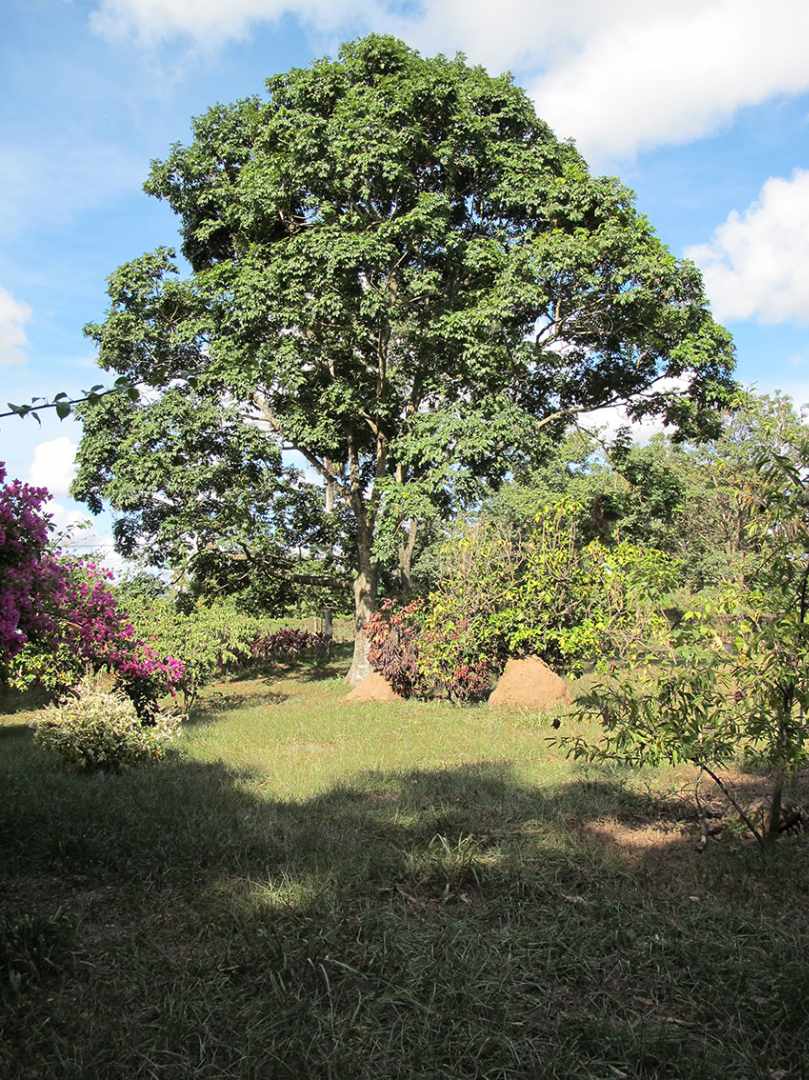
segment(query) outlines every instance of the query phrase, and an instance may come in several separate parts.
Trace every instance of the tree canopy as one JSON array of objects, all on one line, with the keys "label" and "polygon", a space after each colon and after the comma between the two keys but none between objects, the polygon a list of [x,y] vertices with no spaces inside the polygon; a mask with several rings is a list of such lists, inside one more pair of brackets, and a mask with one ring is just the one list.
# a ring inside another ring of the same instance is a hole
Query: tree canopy
[{"label": "tree canopy", "polygon": [[[177,528],[173,513],[145,514],[140,506],[176,507],[179,517],[198,495],[174,481],[202,449],[185,435],[195,416],[215,411],[230,428],[232,485],[248,503],[256,491],[251,467],[257,452],[274,461],[279,447],[294,448],[331,489],[348,514],[360,661],[364,622],[375,606],[378,569],[398,559],[404,581],[423,525],[473,501],[519,466],[537,460],[580,411],[627,401],[634,416],[658,414],[685,434],[706,430],[729,389],[733,355],[730,337],[710,316],[699,271],[667,251],[620,181],[591,175],[574,145],[557,139],[509,76],[493,77],[459,57],[423,57],[394,38],[373,35],[342,47],[337,57],[269,78],[267,96],[214,107],[195,121],[193,141],[154,163],[145,188],[178,214],[187,273],[168,247],[123,264],[109,279],[110,308],[103,322],[86,328],[99,346],[100,365],[146,388],[137,402],[116,394],[83,408],[85,426],[74,493],[96,507],[105,499],[124,514],[121,535],[131,528],[162,557],[166,529]],[[171,411],[164,401],[179,396],[195,406]],[[133,480],[132,461],[156,454],[154,468],[141,462]],[[179,530],[195,546],[194,529]],[[131,478],[124,498],[119,480]]]}]

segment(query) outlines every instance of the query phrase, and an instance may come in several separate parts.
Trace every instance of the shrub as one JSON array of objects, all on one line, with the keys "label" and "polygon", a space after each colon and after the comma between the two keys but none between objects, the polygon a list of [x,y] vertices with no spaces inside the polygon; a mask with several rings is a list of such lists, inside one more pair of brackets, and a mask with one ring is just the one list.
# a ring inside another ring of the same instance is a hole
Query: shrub
[{"label": "shrub", "polygon": [[322,658],[328,656],[331,643],[330,638],[324,634],[311,632],[303,629],[285,627],[266,634],[259,633],[252,641],[250,651],[252,658],[260,662],[291,662],[305,657]]},{"label": "shrub", "polygon": [[[632,765],[690,762],[713,779],[739,812],[760,844],[769,845],[790,826],[783,802],[787,783],[809,763],[809,435],[800,431],[780,452],[771,450],[762,456],[758,483],[747,496],[750,516],[746,535],[758,545],[744,582],[728,582],[716,597],[703,596],[672,630],[662,646],[649,644],[645,656],[650,677],[639,684],[630,673],[596,684],[581,702],[579,712],[600,718],[603,730],[597,743],[574,737],[562,740],[571,754],[591,761],[615,760]],[[733,796],[718,773],[742,754],[754,765],[772,772],[772,792],[766,823],[759,827]]]},{"label": "shrub", "polygon": [[439,580],[427,601],[419,647],[419,669],[424,680],[435,693],[457,701],[479,700],[486,697],[509,655],[503,612],[508,608],[508,599],[517,583],[523,559],[521,548],[507,531],[491,522],[480,522],[468,528],[447,547]]},{"label": "shrub", "polygon": [[577,533],[577,507],[569,501],[560,501],[538,513],[532,533],[519,539],[497,523],[483,520],[468,528],[446,548],[438,581],[428,598],[399,608],[387,602],[368,625],[370,663],[404,696],[441,696],[460,702],[484,699],[510,656],[538,655],[552,666],[580,672],[588,663],[604,667],[615,655],[630,658],[667,634],[669,622],[659,608],[659,599],[677,584],[678,561],[655,549],[622,542],[610,548],[596,540],[581,546]]},{"label": "shrub", "polygon": [[277,628],[274,620],[242,611],[232,602],[205,603],[199,600],[187,610],[178,611],[171,596],[154,598],[132,596],[129,602],[129,612],[136,634],[147,641],[154,667],[159,656],[174,658],[182,665],[175,684],[182,694],[186,712],[192,708],[205,684],[226,673],[244,669],[256,664],[292,661],[306,656],[319,657],[327,655],[331,643],[325,635],[288,627]]},{"label": "shrub", "polygon": [[141,722],[131,699],[119,690],[104,689],[98,678],[86,678],[80,685],[75,695],[65,698],[60,705],[47,709],[35,723],[35,742],[44,749],[57,754],[68,764],[83,770],[117,772],[125,767],[160,759],[177,733],[177,717],[162,715],[148,725]]},{"label": "shrub", "polygon": [[207,682],[226,671],[245,664],[251,659],[251,644],[257,634],[260,623],[257,618],[239,611],[234,605],[225,603],[207,605],[198,601],[189,611],[178,611],[171,597],[131,599],[130,614],[137,633],[146,640],[156,655],[169,655],[180,660],[184,668],[177,685],[182,694],[186,712],[193,707],[202,688]]},{"label": "shrub", "polygon": [[174,690],[184,673],[184,665],[173,656],[160,656],[137,635],[127,613],[119,605],[110,583],[111,574],[92,562],[43,552],[38,569],[36,603],[38,619],[35,625],[28,619],[28,630],[6,663],[5,672],[10,685],[21,692],[38,687],[54,699],[75,687],[86,673],[106,669],[116,673],[121,687],[131,698],[141,719],[151,723],[158,711],[160,698]]},{"label": "shrub", "polygon": [[50,496],[46,489],[32,487],[18,480],[7,482],[5,465],[0,461],[0,677],[4,674],[5,667],[31,637],[50,627],[51,622],[42,599],[50,593],[56,573],[54,561],[47,550],[52,525],[50,516],[42,509]]},{"label": "shrub", "polygon": [[365,626],[369,641],[369,662],[374,669],[385,677],[395,691],[405,697],[425,697],[444,696],[454,701],[463,702],[479,700],[488,695],[496,670],[487,657],[466,658],[461,641],[463,627],[451,626],[440,635],[436,633],[428,634],[424,621],[426,611],[428,619],[434,614],[427,611],[424,601],[417,599],[401,607],[391,600],[385,601]]},{"label": "shrub", "polygon": [[371,666],[385,678],[396,692],[405,697],[415,697],[429,696],[430,685],[423,677],[419,665],[419,649],[423,615],[423,601],[416,600],[404,606],[399,606],[392,600],[386,600],[367,622],[365,630],[369,645],[368,659]]},{"label": "shrub", "polygon": [[424,679],[438,691],[459,701],[483,697],[510,656],[537,655],[552,667],[580,672],[589,664],[603,665],[618,654],[626,658],[666,633],[669,624],[659,609],[659,599],[676,585],[679,569],[678,561],[658,550],[624,542],[609,547],[597,540],[581,545],[577,530],[578,506],[562,499],[538,513],[532,533],[518,540],[495,523],[483,521],[468,529],[448,550],[441,576],[427,603],[418,648],[418,667]]}]

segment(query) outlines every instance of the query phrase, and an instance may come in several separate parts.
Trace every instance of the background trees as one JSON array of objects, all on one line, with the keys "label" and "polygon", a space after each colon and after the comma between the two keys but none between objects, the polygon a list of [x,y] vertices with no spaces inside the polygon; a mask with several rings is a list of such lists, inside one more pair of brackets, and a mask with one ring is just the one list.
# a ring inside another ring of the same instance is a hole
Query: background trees
[{"label": "background trees", "polygon": [[[268,79],[268,96],[215,107],[194,123],[194,140],[154,165],[145,189],[177,212],[190,273],[182,278],[172,251],[162,248],[123,266],[109,278],[110,309],[104,321],[87,329],[98,344],[101,365],[146,388],[137,403],[114,394],[84,411],[85,430],[75,494],[95,506],[105,499],[127,516],[121,531],[154,537],[140,506],[166,500],[176,469],[152,477],[125,498],[119,482],[140,442],[132,434],[163,409],[164,436],[187,447],[188,413],[165,414],[165,395],[192,394],[199,408],[221,412],[244,456],[233,475],[250,503],[255,487],[248,461],[261,445],[265,461],[275,460],[279,446],[293,448],[332,490],[348,521],[357,635],[354,677],[365,667],[364,623],[376,604],[379,568],[395,564],[406,584],[425,522],[471,504],[518,465],[537,459],[579,410],[631,399],[635,415],[657,413],[686,430],[701,428],[727,390],[732,351],[729,336],[710,319],[697,270],[668,253],[617,180],[592,177],[573,146],[559,142],[508,77],[493,78],[459,59],[423,58],[395,39],[373,36],[343,47],[337,58]],[[111,425],[118,433],[114,444],[100,434]]]}]

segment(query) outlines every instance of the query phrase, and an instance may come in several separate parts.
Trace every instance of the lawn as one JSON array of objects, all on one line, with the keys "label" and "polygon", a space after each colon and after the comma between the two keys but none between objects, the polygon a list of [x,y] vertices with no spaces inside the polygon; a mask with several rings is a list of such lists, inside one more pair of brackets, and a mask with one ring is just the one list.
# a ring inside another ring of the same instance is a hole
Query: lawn
[{"label": "lawn", "polygon": [[549,720],[439,704],[347,705],[338,667],[233,681],[209,689],[170,762],[116,776],[68,775],[32,746],[24,711],[0,716],[0,1076],[61,1078],[326,1080],[674,1077],[785,1080],[809,1075],[809,861],[805,836],[786,837],[774,859],[765,860],[729,827],[700,854],[687,774],[606,772],[573,764],[548,747]]}]

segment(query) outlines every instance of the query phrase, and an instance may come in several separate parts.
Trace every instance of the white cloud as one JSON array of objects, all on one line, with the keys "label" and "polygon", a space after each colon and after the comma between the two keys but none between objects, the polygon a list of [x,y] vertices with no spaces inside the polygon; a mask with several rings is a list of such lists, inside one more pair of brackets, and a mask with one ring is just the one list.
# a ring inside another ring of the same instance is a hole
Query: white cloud
[{"label": "white cloud", "polygon": [[687,249],[686,254],[701,266],[714,310],[719,318],[728,320],[754,318],[767,324],[792,320],[809,323],[809,171],[797,169],[789,179],[770,177],[763,186],[758,199],[742,213],[734,210],[716,230],[710,242]]},{"label": "white cloud", "polygon": [[27,341],[25,326],[30,320],[32,312],[28,305],[17,300],[6,290],[0,287],[0,365],[8,365],[24,363],[27,357],[25,352]]},{"label": "white cloud", "polygon": [[661,144],[682,142],[713,132],[744,106],[758,104],[776,95],[797,93],[809,88],[809,65],[805,60],[809,38],[809,5],[801,0],[644,0],[499,0],[424,0],[413,14],[396,13],[392,0],[229,0],[100,0],[92,18],[95,28],[108,36],[136,36],[150,44],[180,36],[208,46],[245,36],[255,24],[294,15],[318,33],[353,33],[369,28],[392,31],[428,52],[464,50],[470,59],[495,69],[516,68],[530,83],[540,112],[562,136],[575,137],[585,153],[603,161]]},{"label": "white cloud", "polygon": [[37,486],[46,487],[55,498],[67,496],[75,473],[75,459],[77,444],[67,436],[61,436],[35,445],[28,481]]},{"label": "white cloud", "polygon": [[704,0],[688,3],[659,2],[646,5],[646,15],[596,29],[574,54],[551,66],[532,87],[539,111],[562,136],[574,136],[585,153],[600,159],[621,157],[652,146],[690,141],[719,129],[742,107],[759,104],[776,95],[797,93],[809,88],[809,65],[805,62],[809,40],[809,7],[804,0]]},{"label": "white cloud", "polygon": [[106,37],[119,38],[135,33],[143,43],[152,43],[178,36],[190,38],[203,45],[244,38],[254,23],[273,21],[290,14],[324,30],[333,29],[361,18],[370,21],[380,12],[376,0],[229,0],[228,4],[219,0],[102,0],[91,16],[91,26]]}]

